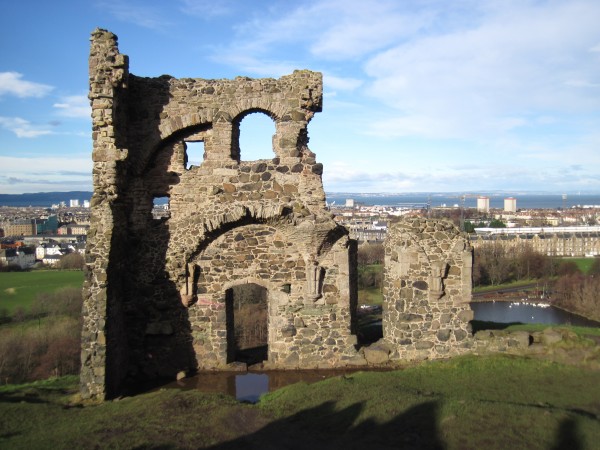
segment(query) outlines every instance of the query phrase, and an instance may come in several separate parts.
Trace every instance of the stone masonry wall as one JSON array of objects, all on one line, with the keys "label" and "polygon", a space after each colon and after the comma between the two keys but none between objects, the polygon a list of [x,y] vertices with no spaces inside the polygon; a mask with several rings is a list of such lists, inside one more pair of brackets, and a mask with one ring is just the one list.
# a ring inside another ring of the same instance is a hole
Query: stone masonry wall
[{"label": "stone masonry wall", "polygon": [[[467,322],[473,317],[468,305],[471,292],[471,248],[462,235],[448,223],[415,219],[392,227],[386,245],[383,341],[357,352],[356,324],[357,290],[356,244],[327,210],[321,177],[323,168],[308,147],[308,123],[322,107],[322,74],[304,70],[276,79],[237,78],[233,80],[176,79],[167,75],[153,79],[130,75],[127,56],[119,54],[116,35],[99,28],[92,33],[89,72],[92,117],[94,193],[86,259],[83,312],[81,390],[83,398],[108,399],[155,378],[171,378],[199,370],[236,369],[233,333],[233,291],[255,292],[268,302],[268,351],[264,369],[329,368],[395,362],[400,360],[445,357],[463,352],[472,345]],[[239,140],[241,120],[251,113],[267,114],[275,124],[270,158],[246,162]],[[188,143],[204,142],[204,161],[198,166],[188,165]],[[168,199],[169,216],[155,220],[151,211],[158,198]]]},{"label": "stone masonry wall", "polygon": [[393,225],[389,231],[385,246],[383,329],[384,342],[388,347],[390,360],[407,360],[430,359],[450,356],[465,352],[473,346],[469,322],[474,317],[469,305],[471,298],[472,250],[464,235],[450,222],[424,219],[409,219]]},{"label": "stone masonry wall", "polygon": [[[101,29],[93,31],[90,58],[90,98],[92,109],[94,152],[94,195],[92,201],[92,223],[88,240],[82,347],[81,389],[84,397],[104,398],[118,395],[127,385],[158,377],[172,377],[181,372],[230,367],[231,355],[226,311],[227,289],[243,283],[254,283],[267,289],[269,316],[269,356],[264,366],[284,368],[338,366],[355,357],[354,315],[357,294],[349,280],[356,249],[346,229],[337,225],[326,208],[321,176],[322,166],[308,148],[307,124],[322,105],[322,76],[318,73],[302,70],[275,80],[240,77],[230,80],[176,79],[167,75],[148,79],[128,73],[128,58],[118,52],[116,35]],[[275,123],[270,159],[245,161],[239,143],[239,124],[250,113],[266,113]],[[204,142],[204,161],[198,166],[188,166],[187,142]],[[151,212],[155,199],[167,197],[169,202],[169,218],[153,219]]]}]

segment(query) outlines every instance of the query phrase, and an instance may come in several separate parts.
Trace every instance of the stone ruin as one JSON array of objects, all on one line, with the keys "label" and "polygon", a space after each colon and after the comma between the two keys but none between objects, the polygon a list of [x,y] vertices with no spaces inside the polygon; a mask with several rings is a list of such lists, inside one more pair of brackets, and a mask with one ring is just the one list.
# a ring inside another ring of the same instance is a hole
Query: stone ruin
[{"label": "stone ruin", "polygon": [[384,281],[385,299],[383,317],[384,340],[390,347],[390,360],[416,360],[456,355],[471,347],[469,321],[473,319],[473,313],[470,307],[472,283],[472,248],[463,235],[450,222],[419,219],[403,221],[391,228],[385,241]]},{"label": "stone ruin", "polygon": [[[322,107],[322,74],[304,70],[276,79],[237,78],[233,80],[177,79],[166,75],[149,79],[130,74],[127,56],[119,53],[116,35],[99,28],[92,33],[89,71],[93,134],[93,179],[92,216],[86,255],[81,363],[81,390],[84,398],[112,398],[122,393],[127,384],[158,378],[170,378],[200,370],[227,370],[239,367],[234,332],[236,298],[257,297],[267,305],[267,353],[262,365],[265,369],[331,368],[372,363],[367,352],[357,350],[356,323],[357,298],[356,244],[327,210],[321,176],[323,169],[308,147],[307,124]],[[466,343],[470,273],[468,243],[448,226],[439,223],[419,222],[411,228],[393,228],[386,249],[386,299],[384,307],[384,336],[378,351],[388,360],[442,356],[458,352]],[[245,162],[239,145],[240,123],[246,114],[264,113],[275,122],[271,159]],[[188,165],[187,145],[197,142],[204,143],[204,161],[198,166]],[[167,198],[168,216],[156,219],[151,213],[156,200]]]}]

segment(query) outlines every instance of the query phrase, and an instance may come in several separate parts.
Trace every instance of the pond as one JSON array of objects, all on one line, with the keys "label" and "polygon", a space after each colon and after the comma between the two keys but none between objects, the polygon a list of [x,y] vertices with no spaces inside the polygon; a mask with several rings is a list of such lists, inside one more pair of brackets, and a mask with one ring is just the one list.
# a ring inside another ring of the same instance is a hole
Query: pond
[{"label": "pond", "polygon": [[348,374],[360,370],[309,370],[254,372],[201,372],[194,376],[170,383],[160,388],[195,389],[205,392],[225,393],[234,397],[238,400],[243,402],[256,403],[262,394],[276,390],[288,385],[300,382],[312,383],[332,377]]},{"label": "pond", "polygon": [[580,326],[596,327],[600,327],[600,323],[585,318],[568,312],[552,306],[547,303],[492,301],[486,302],[473,302],[469,305],[474,312],[474,320],[504,323],[510,323],[514,322],[552,324],[556,325],[565,324]]}]

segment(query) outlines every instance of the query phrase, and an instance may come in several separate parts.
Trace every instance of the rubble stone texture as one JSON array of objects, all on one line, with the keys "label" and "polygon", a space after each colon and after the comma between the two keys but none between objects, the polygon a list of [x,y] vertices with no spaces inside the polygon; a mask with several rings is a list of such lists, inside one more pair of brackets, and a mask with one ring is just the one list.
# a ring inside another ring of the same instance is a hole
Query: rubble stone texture
[{"label": "rubble stone texture", "polygon": [[[442,356],[457,353],[468,340],[470,281],[469,248],[456,230],[445,224],[420,221],[392,229],[386,249],[386,303],[383,340],[370,350],[358,352],[355,315],[357,307],[356,241],[349,239],[347,229],[336,224],[327,210],[321,176],[323,168],[308,147],[307,124],[322,107],[322,74],[303,70],[276,80],[239,77],[233,80],[177,79],[167,75],[147,79],[129,73],[128,58],[118,52],[117,36],[99,28],[92,33],[89,72],[93,135],[93,181],[92,214],[86,254],[80,386],[83,398],[106,399],[122,394],[127,385],[162,377],[175,379],[198,370],[240,370],[234,349],[234,295],[265,297],[268,309],[266,369],[327,368],[388,363],[390,359]],[[250,113],[265,113],[275,124],[270,160],[244,161],[239,142],[239,123]],[[204,161],[198,166],[188,165],[187,144],[204,142]],[[157,199],[169,199],[168,216],[154,219],[151,211]]]},{"label": "rubble stone texture", "polygon": [[[350,283],[355,262],[355,246],[346,229],[336,224],[326,208],[321,176],[322,168],[308,147],[307,124],[322,107],[322,74],[303,70],[276,80],[239,77],[233,80],[176,79],[172,77],[142,78],[129,73],[127,57],[118,52],[116,35],[99,28],[92,33],[89,67],[93,130],[94,191],[87,254],[81,382],[84,397],[104,398],[117,395],[126,381],[174,376],[199,369],[226,369],[234,364],[231,339],[233,326],[228,304],[234,286],[247,285],[266,289],[268,305],[268,368],[310,368],[339,366],[356,356],[353,312],[356,308],[356,289]],[[248,162],[243,160],[243,149],[239,149],[239,124],[250,113],[265,113],[275,122],[271,159]],[[204,142],[204,161],[198,166],[187,165],[186,142]],[[169,199],[169,218],[153,219],[151,212],[157,198]]]},{"label": "rubble stone texture", "polygon": [[390,360],[410,360],[431,359],[456,355],[468,351],[472,346],[471,332],[468,322],[474,317],[470,307],[472,279],[472,249],[467,239],[453,224],[442,220],[409,219],[390,227],[385,245],[383,324],[383,341],[388,344]]}]

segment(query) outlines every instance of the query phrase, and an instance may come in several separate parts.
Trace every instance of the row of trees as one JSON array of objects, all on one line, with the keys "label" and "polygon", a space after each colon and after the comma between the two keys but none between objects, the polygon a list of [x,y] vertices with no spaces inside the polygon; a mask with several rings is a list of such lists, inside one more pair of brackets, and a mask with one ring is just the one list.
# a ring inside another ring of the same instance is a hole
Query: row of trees
[{"label": "row of trees", "polygon": [[583,316],[600,322],[600,258],[596,260],[592,269],[596,273],[586,275],[579,273],[573,273],[564,275],[559,278],[554,285],[554,304],[564,309]]},{"label": "row of trees", "polygon": [[[535,251],[528,245],[512,248],[507,248],[500,242],[494,241],[485,244],[475,250],[474,254],[473,277],[474,286],[497,285],[521,280],[549,278],[579,272],[577,265],[573,262],[550,257]],[[595,264],[600,271],[600,259]]]},{"label": "row of trees", "polygon": [[473,278],[474,286],[491,285],[497,285],[514,281],[533,279],[543,280],[547,283],[552,285],[552,298],[555,305],[567,310],[600,322],[600,258],[596,258],[586,274],[582,273],[576,263],[572,261],[549,257],[534,251],[528,246],[508,249],[498,242],[491,242],[477,249],[474,255]]}]

